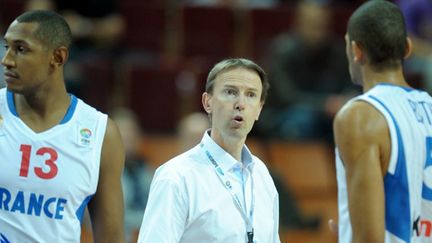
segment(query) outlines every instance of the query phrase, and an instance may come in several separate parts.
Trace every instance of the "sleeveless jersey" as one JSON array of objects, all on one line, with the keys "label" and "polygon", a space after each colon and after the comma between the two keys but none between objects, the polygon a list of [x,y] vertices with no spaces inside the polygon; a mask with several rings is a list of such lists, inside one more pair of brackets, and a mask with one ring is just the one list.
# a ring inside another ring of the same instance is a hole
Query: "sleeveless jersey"
[{"label": "sleeveless jersey", "polygon": [[36,133],[23,123],[18,116],[15,108],[13,94],[1,88],[0,93],[0,242],[80,242],[81,220],[86,206],[97,188],[102,145],[107,122],[107,116],[91,107],[76,97],[71,96],[71,104],[63,120],[57,125],[43,132]]},{"label": "sleeveless jersey", "polygon": [[[390,132],[391,144],[391,153],[388,170],[384,178],[385,196],[385,243],[420,243],[432,242],[431,232],[432,226],[432,98],[425,92],[413,89],[387,84],[379,84],[364,94],[357,97],[350,101],[363,101],[367,102],[380,112],[385,118]],[[336,163],[338,190],[339,224],[339,241],[345,243],[351,242],[352,234],[349,212],[345,171],[343,163],[336,147]]]}]

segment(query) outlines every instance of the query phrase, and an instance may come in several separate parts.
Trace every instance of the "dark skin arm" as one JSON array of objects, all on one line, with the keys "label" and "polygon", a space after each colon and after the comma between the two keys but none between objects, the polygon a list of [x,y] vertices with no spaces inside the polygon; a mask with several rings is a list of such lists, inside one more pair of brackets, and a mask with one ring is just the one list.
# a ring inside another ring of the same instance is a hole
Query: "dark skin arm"
[{"label": "dark skin arm", "polygon": [[117,125],[109,118],[102,149],[99,180],[97,190],[89,205],[89,211],[92,219],[94,242],[109,243],[109,242],[118,243],[124,242],[124,215],[123,194],[121,184],[121,176],[124,165],[125,155],[123,143]]},{"label": "dark skin arm", "polygon": [[350,218],[353,232],[353,243],[383,243],[385,236],[385,213],[384,176],[388,167],[391,145],[388,127],[385,119],[382,114],[366,102],[356,101],[345,106],[337,115],[334,122],[335,141],[346,170]]}]

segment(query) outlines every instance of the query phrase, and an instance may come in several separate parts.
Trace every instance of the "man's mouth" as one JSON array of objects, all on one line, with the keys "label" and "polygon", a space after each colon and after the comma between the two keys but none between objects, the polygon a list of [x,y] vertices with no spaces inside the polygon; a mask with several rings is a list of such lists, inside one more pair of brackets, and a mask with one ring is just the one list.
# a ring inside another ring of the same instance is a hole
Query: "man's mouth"
[{"label": "man's mouth", "polygon": [[236,116],[235,115],[234,120],[238,122],[243,122],[244,121],[243,117],[239,116]]},{"label": "man's mouth", "polygon": [[5,76],[13,78],[18,78],[18,75],[16,73],[9,71],[5,71],[4,74]]}]

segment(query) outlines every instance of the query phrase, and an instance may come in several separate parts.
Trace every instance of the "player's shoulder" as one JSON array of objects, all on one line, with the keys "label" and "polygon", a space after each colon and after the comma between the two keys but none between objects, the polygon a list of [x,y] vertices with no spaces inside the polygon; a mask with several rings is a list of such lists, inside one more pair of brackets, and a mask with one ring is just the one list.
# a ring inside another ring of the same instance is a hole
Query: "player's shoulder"
[{"label": "player's shoulder", "polygon": [[77,111],[84,114],[87,116],[102,115],[100,114],[107,115],[96,108],[94,107],[77,97],[74,97],[75,100],[76,98],[77,107]]},{"label": "player's shoulder", "polygon": [[387,131],[387,124],[385,118],[381,112],[376,109],[373,105],[368,102],[358,99],[356,99],[349,102],[341,108],[334,118],[333,126],[336,139],[343,137],[346,139],[354,140],[361,139],[365,141],[376,139],[376,137],[386,131]]},{"label": "player's shoulder", "polygon": [[380,116],[379,111],[370,103],[365,100],[361,99],[361,97],[356,97],[345,104],[337,113],[334,120],[336,124],[343,122],[364,122],[370,119],[375,117]]}]

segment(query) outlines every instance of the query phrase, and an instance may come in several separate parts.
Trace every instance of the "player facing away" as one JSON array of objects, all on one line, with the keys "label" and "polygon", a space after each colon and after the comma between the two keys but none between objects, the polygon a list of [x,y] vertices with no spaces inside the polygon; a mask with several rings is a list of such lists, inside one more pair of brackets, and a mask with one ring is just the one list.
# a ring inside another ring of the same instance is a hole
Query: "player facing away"
[{"label": "player facing away", "polygon": [[411,42],[407,37],[403,15],[397,6],[387,1],[378,0],[366,2],[353,13],[349,20],[346,37],[346,49],[352,81],[363,87],[363,94],[349,101],[338,113],[334,121],[334,133],[336,141],[339,220],[339,242],[372,243],[376,242],[397,243],[432,242],[431,233],[431,216],[432,182],[432,99],[426,92],[412,88],[405,80],[402,68],[403,61],[411,52]]},{"label": "player facing away", "polygon": [[91,107],[76,97],[67,93],[63,76],[63,69],[68,57],[68,49],[72,39],[69,27],[61,15],[48,11],[31,11],[21,15],[11,23],[4,36],[6,52],[1,62],[4,67],[4,74],[7,87],[0,91],[0,242],[79,242],[84,209],[88,206],[92,221],[95,242],[123,242],[123,200],[120,179],[124,161],[124,151],[117,126],[104,114]]}]

